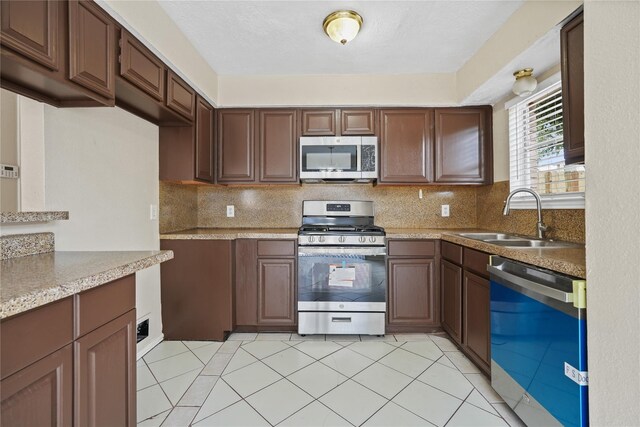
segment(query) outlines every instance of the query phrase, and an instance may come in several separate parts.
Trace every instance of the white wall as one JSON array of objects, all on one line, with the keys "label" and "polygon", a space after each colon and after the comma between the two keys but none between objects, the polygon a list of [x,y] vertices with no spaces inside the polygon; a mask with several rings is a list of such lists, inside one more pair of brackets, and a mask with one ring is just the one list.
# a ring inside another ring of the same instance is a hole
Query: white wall
[{"label": "white wall", "polygon": [[[25,226],[15,225],[3,225],[2,234],[13,234],[27,232],[51,231],[55,233],[56,251],[98,251],[159,250],[159,221],[149,219],[150,205],[159,203],[158,158],[158,127],[118,108],[59,109],[44,105],[45,172],[45,210],[66,210],[70,212],[70,220]],[[151,330],[145,345],[161,338],[160,285],[160,270],[158,265],[136,273],[136,303],[138,320],[149,315]],[[139,347],[139,352],[145,351],[144,347]]]},{"label": "white wall", "polygon": [[586,211],[587,285],[590,423],[594,426],[631,426],[640,424],[640,341],[637,334],[640,329],[640,287],[638,283],[640,276],[640,169],[640,79],[637,74],[640,67],[640,1],[600,1],[588,0],[585,4],[585,127],[587,176]]},{"label": "white wall", "polygon": [[[17,130],[18,126],[17,109],[17,95],[1,88],[0,93],[0,101],[1,105],[0,114],[0,163],[10,165],[19,165],[18,158],[18,139]],[[19,208],[19,184],[17,179],[1,177],[0,180],[0,210],[5,211],[17,211]]]}]

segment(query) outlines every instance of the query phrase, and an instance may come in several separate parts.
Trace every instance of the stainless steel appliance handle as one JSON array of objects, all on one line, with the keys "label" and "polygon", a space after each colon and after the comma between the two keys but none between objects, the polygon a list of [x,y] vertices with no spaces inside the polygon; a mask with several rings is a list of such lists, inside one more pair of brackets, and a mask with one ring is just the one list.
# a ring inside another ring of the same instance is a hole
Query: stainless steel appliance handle
[{"label": "stainless steel appliance handle", "polygon": [[488,265],[487,269],[491,274],[503,279],[514,285],[562,302],[569,303],[574,301],[574,294],[566,292],[543,285],[504,271],[494,266]]},{"label": "stainless steel appliance handle", "polygon": [[298,256],[313,255],[325,255],[329,254],[352,255],[379,256],[386,256],[386,247],[382,246],[378,247],[313,247],[298,246]]},{"label": "stainless steel appliance handle", "polygon": [[332,317],[331,320],[333,322],[347,323],[351,323],[352,322],[352,318],[350,317]]}]

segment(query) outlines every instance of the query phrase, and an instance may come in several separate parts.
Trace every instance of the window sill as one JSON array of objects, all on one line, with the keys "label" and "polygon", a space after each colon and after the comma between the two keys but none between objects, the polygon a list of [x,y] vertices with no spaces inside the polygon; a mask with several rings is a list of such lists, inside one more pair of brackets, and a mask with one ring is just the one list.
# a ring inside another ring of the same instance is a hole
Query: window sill
[{"label": "window sill", "polygon": [[[572,195],[541,196],[541,201],[542,209],[585,209],[585,197],[584,192]],[[531,196],[525,196],[519,197],[515,196],[510,203],[510,209],[522,210],[527,209],[537,209],[535,199]]]}]

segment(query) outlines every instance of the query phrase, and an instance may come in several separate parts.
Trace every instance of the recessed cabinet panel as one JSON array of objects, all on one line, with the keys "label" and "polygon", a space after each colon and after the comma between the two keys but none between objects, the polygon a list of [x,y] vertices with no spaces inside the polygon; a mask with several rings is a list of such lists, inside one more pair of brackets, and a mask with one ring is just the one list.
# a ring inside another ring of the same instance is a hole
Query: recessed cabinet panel
[{"label": "recessed cabinet panel", "polygon": [[435,109],[435,182],[442,183],[485,183],[487,165],[485,135],[486,113],[484,109],[470,108],[451,108],[447,109]]},{"label": "recessed cabinet panel", "polygon": [[214,136],[213,123],[214,117],[213,112],[213,108],[205,101],[202,98],[198,97],[196,109],[196,172],[195,177],[197,179],[209,182],[213,182],[214,178],[213,165],[214,165],[213,156],[213,134]]},{"label": "recessed cabinet panel", "polygon": [[461,343],[462,339],[462,268],[442,259],[440,266],[442,309],[442,326],[451,336],[457,343]]},{"label": "recessed cabinet panel", "polygon": [[380,183],[426,183],[432,181],[433,117],[433,110],[425,109],[394,109],[392,110],[382,110],[380,114],[381,125],[380,140],[381,152]]},{"label": "recessed cabinet panel", "polygon": [[296,127],[297,115],[295,110],[259,110],[259,178],[260,182],[297,182],[297,136]]},{"label": "recessed cabinet panel", "polygon": [[436,304],[434,266],[435,261],[432,257],[427,259],[388,259],[388,266],[389,295],[388,320],[389,324],[406,325],[434,325],[438,324]]},{"label": "recessed cabinet panel", "polygon": [[561,62],[563,109],[563,130],[565,159],[567,164],[584,162],[584,35],[583,14],[581,13],[562,28],[561,33]]},{"label": "recessed cabinet panel", "polygon": [[375,113],[373,109],[357,109],[349,110],[341,109],[341,135],[375,135]]},{"label": "recessed cabinet panel", "polygon": [[70,344],[47,356],[5,379],[0,382],[1,397],[0,414],[0,425],[7,426],[51,426],[68,427],[72,425],[73,409],[73,358],[72,345]]},{"label": "recessed cabinet panel", "polygon": [[336,124],[336,110],[332,109],[328,109],[324,110],[302,110],[302,136],[333,136],[337,135]]},{"label": "recessed cabinet panel", "polygon": [[120,43],[121,47],[120,68],[120,75],[158,101],[163,102],[165,98],[165,67],[162,61],[157,58],[141,43],[125,31],[122,31]]},{"label": "recessed cabinet panel", "polygon": [[490,284],[488,280],[469,272],[465,271],[463,280],[464,310],[465,314],[463,330],[465,348],[485,366],[485,370],[489,371],[490,357]]},{"label": "recessed cabinet panel", "polygon": [[196,99],[196,94],[194,90],[174,73],[170,69],[167,72],[167,90],[166,103],[167,107],[193,121]]},{"label": "recessed cabinet panel", "polygon": [[1,25],[0,30],[0,40],[2,45],[8,47],[30,59],[52,70],[57,70],[59,66],[58,61],[58,15],[59,11],[58,2],[52,1],[37,1],[3,0],[0,4]]},{"label": "recessed cabinet panel", "polygon": [[296,321],[295,316],[296,312],[295,307],[295,259],[258,259],[258,293],[259,291],[258,322],[259,325],[294,325]]},{"label": "recessed cabinet panel", "polygon": [[223,183],[255,182],[254,143],[255,139],[254,124],[255,110],[233,110],[218,110],[217,130],[218,134],[217,153],[218,158],[217,183]]}]

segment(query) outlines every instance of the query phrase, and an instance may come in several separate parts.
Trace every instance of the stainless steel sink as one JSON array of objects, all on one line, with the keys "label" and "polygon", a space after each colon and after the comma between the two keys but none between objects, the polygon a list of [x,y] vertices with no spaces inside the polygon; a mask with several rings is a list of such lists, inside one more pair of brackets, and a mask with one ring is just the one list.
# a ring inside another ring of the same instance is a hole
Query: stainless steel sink
[{"label": "stainless steel sink", "polygon": [[521,237],[507,234],[499,233],[459,233],[459,236],[472,239],[485,241],[488,240],[519,240],[523,238]]},{"label": "stainless steel sink", "polygon": [[539,240],[527,239],[513,240],[490,239],[486,240],[483,240],[484,242],[500,246],[508,247],[537,248],[557,248],[576,247],[579,245],[566,242],[547,241]]}]

